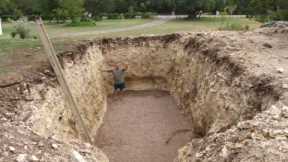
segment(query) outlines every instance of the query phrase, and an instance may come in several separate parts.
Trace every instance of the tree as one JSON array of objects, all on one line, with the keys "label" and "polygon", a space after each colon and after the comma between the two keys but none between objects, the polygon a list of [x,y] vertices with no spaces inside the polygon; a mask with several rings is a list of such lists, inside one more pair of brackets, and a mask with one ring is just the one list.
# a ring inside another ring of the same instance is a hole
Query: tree
[{"label": "tree", "polygon": [[[116,6],[115,3],[116,3],[115,0],[86,0],[85,3],[85,8],[87,12],[91,13],[93,17],[94,17],[102,13],[110,13],[114,11],[115,11],[115,6]],[[117,7],[121,7],[122,6],[117,6]]]},{"label": "tree", "polygon": [[[45,19],[52,20],[53,18],[54,17],[58,15],[55,15],[55,11],[60,8],[59,5],[59,4],[58,0],[38,0],[38,4],[40,12],[39,11],[39,15],[40,15]],[[54,12],[51,12],[52,11]]]},{"label": "tree", "polygon": [[181,9],[189,15],[187,16],[191,19],[196,19],[199,14],[200,14],[203,9],[205,9],[205,0],[178,0],[177,2],[176,0],[177,10]]},{"label": "tree", "polygon": [[83,14],[85,10],[84,9],[84,0],[60,0],[59,2],[59,6],[61,6],[57,9],[64,11],[62,12],[66,12],[70,19],[72,19],[72,21],[77,21],[77,18],[81,17]]},{"label": "tree", "polygon": [[23,15],[23,13],[18,8],[15,2],[16,1],[8,0],[0,0],[0,14],[4,21],[5,20],[8,18],[10,18],[17,19]]}]

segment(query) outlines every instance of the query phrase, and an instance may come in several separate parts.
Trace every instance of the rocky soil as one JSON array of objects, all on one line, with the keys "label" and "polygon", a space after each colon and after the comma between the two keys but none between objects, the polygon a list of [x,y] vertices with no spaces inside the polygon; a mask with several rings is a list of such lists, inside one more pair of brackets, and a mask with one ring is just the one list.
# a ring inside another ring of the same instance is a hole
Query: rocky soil
[{"label": "rocky soil", "polygon": [[[128,76],[128,88],[134,90],[149,90],[154,89],[170,91],[181,111],[192,118],[191,123],[194,135],[192,140],[178,151],[178,155],[175,161],[183,162],[214,161],[249,161],[254,162],[261,161],[288,161],[288,133],[287,128],[288,106],[288,52],[288,27],[275,25],[270,28],[263,28],[255,31],[239,32],[181,33],[161,36],[130,38],[104,39],[79,45],[76,49],[59,55],[74,96],[78,102],[81,114],[92,136],[96,134],[103,121],[106,110],[107,95],[112,92],[112,77],[101,70],[110,68],[109,64],[124,63],[129,65]],[[24,77],[18,80],[8,79],[1,80],[0,87],[0,129],[1,161],[69,161],[73,158],[80,156],[88,161],[107,161],[106,156],[98,149],[83,142],[75,120],[66,106],[52,70],[48,67],[37,71],[31,76]]]}]

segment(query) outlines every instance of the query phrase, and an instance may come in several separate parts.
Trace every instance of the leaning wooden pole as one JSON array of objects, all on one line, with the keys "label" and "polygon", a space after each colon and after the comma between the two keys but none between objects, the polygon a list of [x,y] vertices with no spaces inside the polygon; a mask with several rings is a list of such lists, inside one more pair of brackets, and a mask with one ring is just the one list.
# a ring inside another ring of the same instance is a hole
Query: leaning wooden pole
[{"label": "leaning wooden pole", "polygon": [[50,39],[49,38],[44,26],[44,24],[41,18],[42,17],[40,17],[36,19],[37,27],[39,32],[40,38],[44,47],[45,51],[48,56],[48,58],[55,72],[57,79],[64,94],[64,95],[69,107],[70,107],[73,114],[76,119],[76,124],[78,124],[79,134],[87,141],[91,143],[92,143],[87,127],[86,127],[78,109],[74,98],[73,97],[66,80],[60,63],[58,59],[54,48]]}]

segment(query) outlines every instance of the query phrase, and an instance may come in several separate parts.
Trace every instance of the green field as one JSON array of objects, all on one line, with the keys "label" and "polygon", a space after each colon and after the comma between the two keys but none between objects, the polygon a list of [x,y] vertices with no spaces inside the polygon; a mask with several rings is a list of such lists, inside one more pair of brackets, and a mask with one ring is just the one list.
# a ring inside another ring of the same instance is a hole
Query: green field
[{"label": "green field", "polygon": [[151,35],[162,34],[166,34],[178,32],[196,32],[215,31],[219,29],[221,27],[228,23],[240,24],[246,26],[244,25],[248,25],[250,28],[252,30],[259,27],[261,24],[258,22],[244,18],[202,18],[199,20],[194,21],[188,20],[173,20],[161,25],[149,28],[139,30],[135,30],[126,32],[122,32],[98,35],[98,37],[102,36],[105,37],[109,37],[128,36],[126,35],[132,36]]},{"label": "green field", "polygon": [[[134,28],[124,31],[112,31],[115,29],[124,29],[128,27],[136,27],[134,26],[155,22],[155,20],[143,19],[117,20],[105,20],[97,22],[96,26],[83,27],[69,27],[65,25],[47,23],[45,24],[49,35],[51,38],[58,52],[61,51],[66,50],[72,45],[82,40],[92,39],[106,37],[133,36],[165,34],[176,32],[189,32],[210,31],[214,31],[228,23],[236,24],[247,25],[252,29],[259,27],[260,24],[255,21],[243,18],[202,18],[196,21],[182,20],[171,20],[162,24],[153,26],[147,26],[144,28]],[[4,23],[3,26],[4,35],[0,36],[0,75],[17,71],[21,74],[23,70],[35,67],[35,64],[41,66],[41,62],[46,60],[42,46],[39,39],[27,39],[23,40],[18,38],[12,39],[10,34],[14,29],[12,24]],[[37,36],[37,32],[35,24],[31,22],[28,27],[31,29],[31,35]],[[109,30],[109,32],[100,34],[99,32]]]},{"label": "green field", "polygon": [[[58,35],[65,34],[81,32],[100,31],[110,29],[119,28],[123,28],[131,26],[140,25],[151,21],[153,20],[136,19],[134,20],[108,20],[97,22],[97,26],[96,24],[95,27],[88,26],[90,27],[69,27],[64,24],[53,24],[47,23],[46,26],[49,36],[56,38]],[[11,38],[10,34],[14,29],[14,28],[12,24],[4,23],[3,26],[3,31],[4,35],[0,36],[0,55],[2,55],[11,52],[11,50],[15,49],[24,48],[31,48],[35,47],[40,46],[40,44],[39,40],[31,39],[27,39],[23,40],[18,38],[14,39]],[[36,27],[34,23],[29,23],[29,27],[31,30],[31,35],[36,36],[37,36],[37,32]],[[53,40],[57,40],[59,39],[55,39]]]},{"label": "green field", "polygon": [[[187,31],[187,32],[200,31],[208,31],[217,30],[226,23],[236,23],[244,25],[249,25],[251,29],[258,27],[260,24],[254,21],[242,18],[202,18],[196,21],[182,20],[173,20],[161,25],[150,27],[143,29],[138,29],[121,32],[115,32],[102,34],[98,34],[94,31],[102,31],[129,27],[144,24],[153,20],[138,19],[124,20],[109,20],[99,21],[95,27],[67,27],[66,25],[52,24],[45,24],[49,35],[54,39],[51,40],[57,44],[64,42],[69,42],[70,40],[74,40],[91,39],[99,37],[106,37],[129,36],[137,36],[149,34],[162,34]],[[14,39],[11,38],[10,34],[13,29],[13,25],[5,23],[3,25],[4,36],[0,36],[0,55],[6,54],[11,52],[11,50],[22,48],[33,48],[41,45],[38,39],[27,39],[23,40],[18,38]],[[29,26],[31,30],[32,35],[37,36],[37,31],[34,23],[30,23]],[[73,37],[65,38],[67,34],[83,33],[84,32],[88,33],[83,35]],[[93,31],[95,34],[89,34]]]}]

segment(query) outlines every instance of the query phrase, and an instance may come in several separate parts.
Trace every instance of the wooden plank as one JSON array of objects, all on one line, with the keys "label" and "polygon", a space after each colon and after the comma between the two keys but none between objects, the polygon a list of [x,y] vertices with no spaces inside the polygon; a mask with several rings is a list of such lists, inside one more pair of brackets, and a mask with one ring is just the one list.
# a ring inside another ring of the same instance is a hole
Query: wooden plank
[{"label": "wooden plank", "polygon": [[2,24],[2,19],[0,17],[0,35],[3,35]]},{"label": "wooden plank", "polygon": [[91,143],[92,143],[91,137],[89,136],[89,132],[80,114],[80,112],[70,90],[64,75],[64,73],[61,66],[59,61],[56,55],[56,53],[51,41],[49,38],[44,26],[44,24],[41,18],[42,17],[40,17],[36,19],[37,27],[40,37],[41,40],[47,55],[48,55],[49,60],[55,72],[57,79],[64,94],[66,100],[73,114],[76,119],[76,125],[78,124],[79,134],[87,141]]}]

